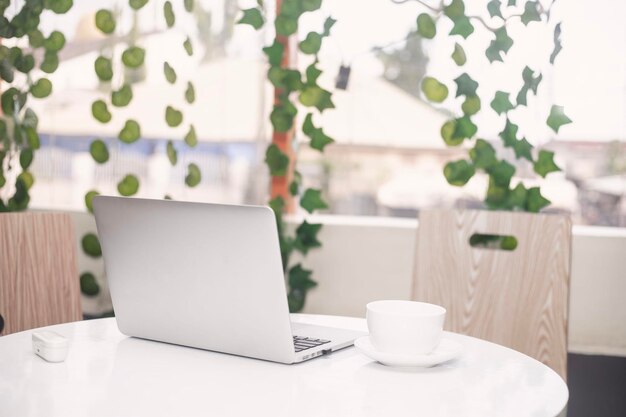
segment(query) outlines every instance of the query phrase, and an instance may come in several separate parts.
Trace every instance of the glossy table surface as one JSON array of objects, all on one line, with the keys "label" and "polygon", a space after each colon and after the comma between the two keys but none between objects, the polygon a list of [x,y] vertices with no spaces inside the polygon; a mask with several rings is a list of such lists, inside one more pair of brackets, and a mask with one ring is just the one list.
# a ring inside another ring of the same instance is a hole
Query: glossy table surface
[{"label": "glossy table surface", "polygon": [[[464,353],[457,359],[433,368],[390,368],[377,363],[359,353],[352,347],[296,365],[285,365],[127,337],[118,332],[115,318],[79,322],[46,327],[70,339],[70,350],[65,363],[48,363],[32,353],[31,331],[0,337],[0,417],[11,416],[92,416],[317,416],[443,416],[554,417],[564,409],[568,398],[568,387],[557,374],[542,364],[518,352],[481,340],[455,334],[446,334],[463,344]],[[294,315],[292,320],[331,326],[366,330],[365,320],[345,317]]]}]

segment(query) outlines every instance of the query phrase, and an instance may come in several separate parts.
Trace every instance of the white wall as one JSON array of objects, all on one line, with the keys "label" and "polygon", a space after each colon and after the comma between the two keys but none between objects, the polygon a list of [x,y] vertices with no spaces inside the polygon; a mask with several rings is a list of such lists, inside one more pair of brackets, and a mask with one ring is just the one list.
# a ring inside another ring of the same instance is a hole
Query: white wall
[{"label": "white wall", "polygon": [[[319,236],[323,247],[312,251],[303,263],[312,268],[319,285],[309,293],[304,312],[364,317],[365,304],[375,299],[408,299],[410,294],[417,221],[403,219],[332,216],[314,216],[307,221],[325,224]],[[569,350],[575,352],[626,356],[626,229],[590,227],[574,227],[574,232],[570,304]],[[97,298],[83,297],[83,310],[94,314],[110,308],[106,284],[100,276],[103,294]],[[77,241],[88,231],[96,231],[93,217],[84,213],[74,213]],[[83,255],[79,260],[79,272],[88,269],[98,273],[102,271],[101,260],[88,259]]]}]

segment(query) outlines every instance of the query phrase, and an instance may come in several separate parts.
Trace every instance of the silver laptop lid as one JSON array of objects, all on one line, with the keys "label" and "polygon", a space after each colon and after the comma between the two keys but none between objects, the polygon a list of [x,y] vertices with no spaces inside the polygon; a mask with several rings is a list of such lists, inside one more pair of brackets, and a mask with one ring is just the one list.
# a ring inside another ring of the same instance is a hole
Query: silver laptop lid
[{"label": "silver laptop lid", "polygon": [[205,204],[158,200],[97,196],[93,203],[108,281],[119,330],[127,335],[239,355],[287,363],[294,362],[294,351],[275,218],[272,210],[266,207]]}]

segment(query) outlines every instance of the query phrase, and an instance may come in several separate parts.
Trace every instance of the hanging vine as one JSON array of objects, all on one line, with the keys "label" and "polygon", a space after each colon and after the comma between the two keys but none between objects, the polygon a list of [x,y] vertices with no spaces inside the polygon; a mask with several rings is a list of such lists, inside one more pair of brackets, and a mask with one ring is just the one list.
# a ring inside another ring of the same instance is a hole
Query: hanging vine
[{"label": "hanging vine", "polygon": [[[303,73],[297,68],[286,67],[285,62],[287,37],[297,34],[300,18],[303,14],[318,11],[321,7],[322,0],[282,0],[274,21],[275,37],[272,44],[262,49],[269,62],[267,77],[276,90],[277,96],[270,117],[270,121],[275,132],[284,133],[294,129],[298,108],[294,102],[296,100],[308,110],[299,129],[308,140],[309,147],[323,153],[325,147],[335,141],[316,125],[314,119],[316,115],[334,107],[332,100],[332,93],[319,85],[318,80],[322,72],[318,67],[318,54],[325,38],[330,35],[330,31],[336,21],[328,16],[319,32],[311,31],[298,43],[299,51],[312,60]],[[312,278],[313,271],[306,268],[300,263],[292,264],[291,258],[295,251],[306,257],[310,250],[321,246],[318,235],[323,225],[309,223],[305,220],[297,226],[294,233],[289,233],[284,220],[286,202],[284,196],[276,196],[268,203],[276,214],[283,265],[288,285],[288,299],[290,311],[300,311],[305,303],[307,292],[318,284]],[[299,205],[309,213],[328,207],[321,194],[321,190],[314,188],[302,189],[302,176],[296,169],[289,185],[289,192],[293,198],[299,198]],[[266,148],[265,161],[272,178],[285,177],[289,172],[290,165],[295,163],[295,153],[282,149],[276,143],[272,143]],[[257,7],[243,10],[243,15],[238,23],[249,25],[258,30],[262,28],[265,22],[263,3],[259,2]]]},{"label": "hanging vine", "polygon": [[[113,119],[112,108],[123,109],[133,100],[133,91],[132,84],[142,79],[147,51],[136,43],[136,27],[133,25],[126,37],[130,40],[121,55],[119,62],[115,62],[114,46],[104,49],[94,62],[94,71],[106,92],[105,96],[94,101],[91,108],[93,118],[103,124],[111,123]],[[180,80],[173,62],[164,61],[162,69],[165,81],[169,84],[180,86],[180,96],[189,104],[194,104],[196,97],[194,85],[190,80]],[[117,141],[121,146],[132,144],[142,138],[141,125],[131,116],[120,125]],[[103,34],[110,36],[116,34],[117,20],[115,10],[101,9],[95,15],[95,25]],[[117,190],[120,196],[132,196],[138,193],[140,186],[140,181],[136,174],[131,172],[124,175],[117,184]],[[97,164],[107,164],[110,155],[107,142],[100,138],[93,138],[90,147],[90,154]],[[163,117],[168,127],[174,129],[184,124],[184,113],[170,102],[163,109]],[[81,243],[84,254],[97,259],[101,256],[100,243],[95,233],[89,232],[83,236]],[[84,295],[93,296],[99,294],[99,286],[93,272],[85,271],[80,276],[81,289]],[[189,187],[196,187],[201,181],[201,171],[197,164],[189,162],[184,182]],[[167,29],[171,29],[175,25],[176,17],[172,3],[168,0],[163,3],[162,13]],[[188,123],[186,133],[181,139],[189,149],[195,147],[198,142],[194,124]],[[166,144],[166,154],[171,165],[178,165],[178,141],[168,140]],[[150,0],[129,0],[129,5],[133,12],[135,24],[137,20],[137,13],[148,4]],[[195,53],[190,37],[186,35],[180,46],[189,57]],[[85,194],[85,203],[88,211],[92,212],[92,199],[100,193],[96,190],[91,190]],[[184,0],[185,12],[194,13],[194,0]],[[120,71],[120,75],[114,78],[114,70]],[[172,199],[167,194],[164,199]]]},{"label": "hanging vine", "polygon": [[[499,159],[495,148],[487,141],[476,137],[478,127],[471,118],[481,110],[483,101],[477,91],[479,84],[466,71],[453,80],[456,85],[456,98],[461,98],[463,115],[448,121],[441,127],[441,134],[447,146],[459,146],[467,141],[473,141],[474,146],[469,151],[469,158],[450,162],[444,168],[444,176],[451,185],[464,186],[478,170],[485,172],[490,177],[485,202],[490,209],[518,210],[536,212],[549,205],[550,201],[541,194],[539,187],[526,188],[522,182],[511,188],[511,181],[517,168],[505,159]],[[538,1],[527,1],[518,5],[517,0],[508,0],[506,7],[500,0],[490,0],[486,7],[490,17],[489,21],[480,16],[466,15],[463,0],[453,0],[449,3],[434,7],[420,0],[415,0],[429,10],[417,16],[417,31],[424,39],[434,39],[438,31],[436,22],[440,19],[448,19],[454,24],[448,35],[458,38],[451,55],[452,61],[459,67],[464,66],[468,58],[462,44],[475,31],[475,22],[493,35],[485,54],[490,63],[502,62],[514,43],[507,31],[507,25],[518,18],[524,26],[536,23],[552,26],[554,46],[548,60],[552,65],[562,48],[560,39],[561,23],[552,23],[550,13],[554,0],[547,9]],[[554,153],[544,149],[535,150],[526,138],[518,135],[519,126],[511,120],[511,114],[527,104],[528,93],[536,95],[543,76],[526,65],[521,74],[522,86],[518,91],[497,91],[489,103],[490,107],[503,121],[503,130],[498,134],[505,148],[511,149],[516,160],[525,160],[532,165],[534,172],[542,177],[561,169],[554,162]],[[422,80],[421,88],[426,98],[435,103],[442,103],[448,98],[449,88],[434,77],[428,76]],[[545,122],[556,134],[562,125],[572,123],[561,107],[553,104]],[[402,3],[408,0],[394,2]]]},{"label": "hanging vine", "polygon": [[[59,52],[63,49],[66,40],[61,32],[54,30],[46,37],[40,30],[41,14],[48,10],[56,14],[64,14],[73,6],[72,0],[26,0],[18,11],[16,2],[11,6],[11,0],[0,0],[0,87],[9,86],[1,94],[0,129],[0,212],[26,210],[30,201],[30,190],[36,180],[29,169],[40,146],[37,115],[27,104],[30,99],[44,99],[52,93],[53,87],[52,82],[44,75],[54,73],[59,65]],[[23,44],[22,39],[27,40],[24,47],[18,46]],[[5,40],[9,40],[11,47],[7,46]]]}]

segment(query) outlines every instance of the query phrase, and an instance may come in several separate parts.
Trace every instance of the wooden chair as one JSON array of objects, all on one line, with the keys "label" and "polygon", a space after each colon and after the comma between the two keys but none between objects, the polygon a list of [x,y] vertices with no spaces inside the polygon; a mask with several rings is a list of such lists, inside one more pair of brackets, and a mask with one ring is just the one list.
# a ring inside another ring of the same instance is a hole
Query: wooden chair
[{"label": "wooden chair", "polygon": [[4,335],[24,330],[82,319],[77,263],[75,237],[70,215],[58,213],[28,213],[0,213],[0,314],[4,319],[4,329],[0,335]]},{"label": "wooden chair", "polygon": [[[498,343],[524,353],[548,365],[566,380],[568,304],[571,249],[571,223],[568,217],[558,215],[472,210],[460,211],[448,210],[444,211],[425,211],[420,213],[412,294],[412,299],[443,305],[447,310],[446,329]],[[512,251],[469,246],[470,238],[476,234],[514,236],[517,240],[517,247]]]}]

